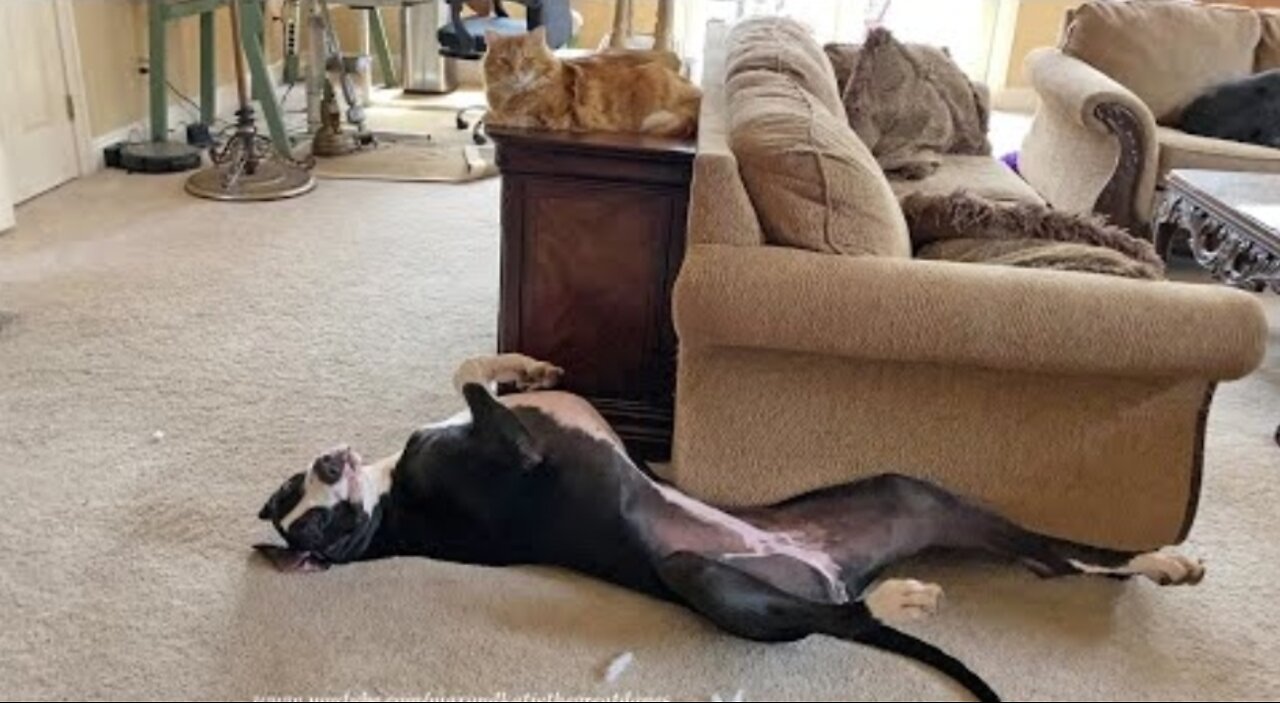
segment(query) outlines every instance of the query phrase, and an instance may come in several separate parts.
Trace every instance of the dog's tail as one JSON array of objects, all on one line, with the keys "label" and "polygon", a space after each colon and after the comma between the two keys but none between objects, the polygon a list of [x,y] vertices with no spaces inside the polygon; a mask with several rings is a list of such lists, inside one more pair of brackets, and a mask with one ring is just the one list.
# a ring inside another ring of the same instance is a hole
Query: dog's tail
[{"label": "dog's tail", "polygon": [[853,640],[866,645],[920,662],[950,677],[975,696],[980,701],[989,702],[1001,701],[999,695],[979,676],[972,671],[962,662],[936,647],[915,637],[885,625],[880,625],[854,635]]}]

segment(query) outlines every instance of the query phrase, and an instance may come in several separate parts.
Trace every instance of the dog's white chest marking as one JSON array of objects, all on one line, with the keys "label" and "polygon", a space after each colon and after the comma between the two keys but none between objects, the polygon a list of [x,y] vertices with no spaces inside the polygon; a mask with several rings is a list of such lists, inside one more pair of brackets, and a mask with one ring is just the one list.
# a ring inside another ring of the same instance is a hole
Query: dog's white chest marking
[{"label": "dog's white chest marking", "polygon": [[504,396],[499,400],[510,407],[529,407],[538,409],[553,418],[560,426],[579,430],[596,439],[606,441],[625,454],[622,441],[608,423],[591,404],[578,396],[560,391],[545,391],[534,393],[521,393]]}]

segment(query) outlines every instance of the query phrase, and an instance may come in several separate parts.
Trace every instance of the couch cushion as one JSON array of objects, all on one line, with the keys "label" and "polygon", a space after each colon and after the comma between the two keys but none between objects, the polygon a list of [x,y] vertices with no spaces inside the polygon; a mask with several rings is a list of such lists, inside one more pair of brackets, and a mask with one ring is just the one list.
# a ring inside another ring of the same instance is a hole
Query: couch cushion
[{"label": "couch cushion", "polygon": [[[990,154],[991,146],[988,140],[989,96],[985,88],[973,83],[944,49],[922,44],[908,44],[898,41],[887,29],[872,29],[863,45],[828,45],[825,50],[839,76],[850,62],[855,64],[846,81],[841,84],[846,115],[856,134],[871,150],[884,170],[892,176],[921,178],[937,170],[941,153]],[[841,57],[845,51],[856,52],[856,60]]]},{"label": "couch cushion", "polygon": [[1029,184],[997,159],[987,156],[957,155],[944,155],[939,170],[924,180],[891,180],[890,185],[899,199],[914,193],[943,196],[959,191],[964,191],[998,202],[1022,202],[1040,204],[1046,203]]},{"label": "couch cushion", "polygon": [[843,105],[833,69],[823,50],[805,27],[795,20],[776,17],[763,17],[744,21],[735,26],[729,35],[726,68],[726,81],[743,72],[762,70],[786,75],[819,100],[822,105],[837,115],[843,114]]},{"label": "couch cushion", "polygon": [[788,75],[769,71],[745,71],[733,76],[727,83],[730,145],[739,163],[739,169],[769,243],[831,253],[903,257],[910,256],[910,242],[903,215],[885,177],[867,148],[858,140],[841,113],[835,113]]},{"label": "couch cushion", "polygon": [[1253,72],[1262,29],[1259,14],[1247,8],[1203,5],[1175,0],[1135,0],[1131,2],[1089,2],[1075,10],[1064,40],[1063,51],[1092,65],[1131,90],[1144,101],[1160,124],[1176,124],[1182,108],[1210,86],[1229,80],[1243,77]]},{"label": "couch cushion", "polygon": [[1280,172],[1280,149],[1189,134],[1169,127],[1158,127],[1157,137],[1160,147],[1159,167],[1162,174],[1174,168],[1191,168],[1236,171],[1253,171]]},{"label": "couch cushion", "polygon": [[1270,10],[1259,13],[1262,21],[1262,39],[1258,47],[1256,58],[1255,71],[1262,71],[1280,68],[1280,10]]}]

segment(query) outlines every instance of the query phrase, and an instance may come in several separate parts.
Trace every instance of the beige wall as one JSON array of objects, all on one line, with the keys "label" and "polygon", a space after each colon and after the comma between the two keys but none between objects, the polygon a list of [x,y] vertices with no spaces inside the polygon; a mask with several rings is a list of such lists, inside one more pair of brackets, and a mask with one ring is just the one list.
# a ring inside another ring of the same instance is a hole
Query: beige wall
[{"label": "beige wall", "polygon": [[[73,3],[90,115],[91,133],[96,137],[147,119],[148,113],[148,77],[137,71],[148,54],[148,26],[145,0],[77,0]],[[169,76],[175,86],[194,99],[199,95],[199,20],[193,17],[169,23],[168,34]],[[215,20],[218,40],[218,77],[220,84],[230,84],[233,76],[233,59],[228,10],[222,9]],[[272,32],[268,42],[274,61],[279,53],[278,24],[268,23],[268,32]],[[269,12],[276,13],[276,2],[271,2]],[[171,105],[180,101],[170,93]]]},{"label": "beige wall", "polygon": [[1021,0],[1018,8],[1016,24],[1012,38],[1012,44],[1006,82],[1008,88],[1024,88],[1029,86],[1022,68],[1026,57],[1033,49],[1044,46],[1052,46],[1057,44],[1065,15],[1067,11],[1082,4],[1081,0]]},{"label": "beige wall", "polygon": [[91,134],[97,136],[132,123],[145,114],[146,96],[145,78],[137,73],[137,58],[146,54],[144,2],[132,0],[80,0],[74,4],[77,32],[82,60],[82,67],[90,115]]},{"label": "beige wall", "polygon": [[[613,27],[613,0],[572,0],[573,9],[583,16],[584,24],[578,38],[578,46],[586,48],[596,48]],[[651,34],[657,18],[657,0],[635,0],[634,4],[635,8],[633,18],[634,26],[638,34]]]}]

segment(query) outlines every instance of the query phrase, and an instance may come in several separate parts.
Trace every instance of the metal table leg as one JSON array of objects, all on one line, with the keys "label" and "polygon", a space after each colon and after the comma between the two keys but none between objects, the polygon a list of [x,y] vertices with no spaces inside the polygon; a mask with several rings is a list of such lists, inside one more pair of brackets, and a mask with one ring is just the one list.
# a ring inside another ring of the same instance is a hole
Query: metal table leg
[{"label": "metal table leg", "polygon": [[289,154],[293,152],[284,124],[282,112],[268,68],[262,40],[265,28],[262,4],[260,0],[233,0],[241,3],[243,21],[241,27],[241,35],[240,39],[252,77],[254,96],[260,103],[275,148],[282,154]]},{"label": "metal table leg", "polygon": [[379,8],[372,7],[367,9],[367,14],[373,47],[378,58],[380,69],[382,73],[383,82],[386,87],[398,87],[400,83],[393,65],[387,33]]}]

